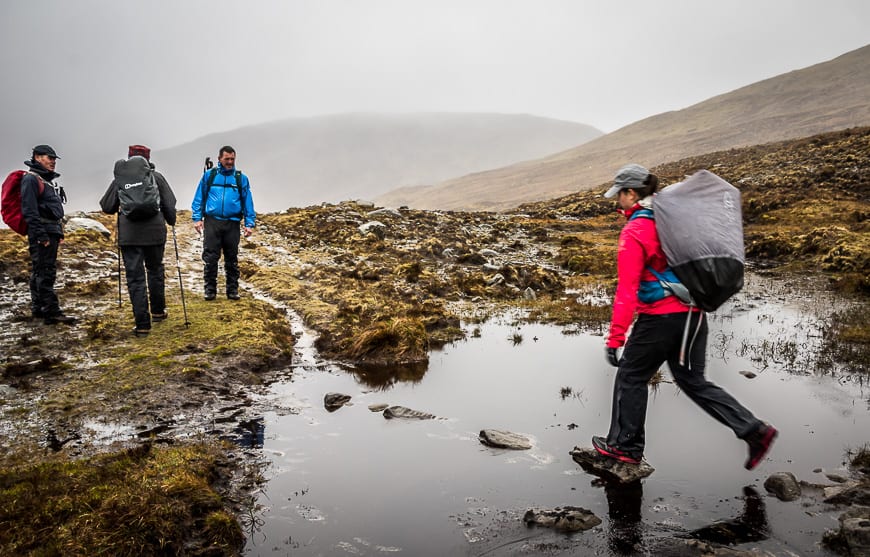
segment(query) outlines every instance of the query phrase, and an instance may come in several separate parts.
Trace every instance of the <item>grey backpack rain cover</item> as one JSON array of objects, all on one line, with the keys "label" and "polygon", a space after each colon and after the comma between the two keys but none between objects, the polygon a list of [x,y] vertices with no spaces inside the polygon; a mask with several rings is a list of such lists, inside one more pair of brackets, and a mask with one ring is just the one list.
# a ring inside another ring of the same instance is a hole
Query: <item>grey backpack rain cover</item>
[{"label": "grey backpack rain cover", "polygon": [[706,170],[701,170],[682,182],[666,187],[653,197],[653,207],[658,235],[669,265],[678,278],[689,290],[697,306],[706,311],[713,311],[743,287],[745,259],[740,191],[716,175]]},{"label": "grey backpack rain cover", "polygon": [[143,156],[134,156],[127,159],[117,160],[114,167],[114,183],[118,190],[120,206],[120,212],[128,218],[135,221],[151,218],[160,211],[160,200],[159,191],[149,162]]}]

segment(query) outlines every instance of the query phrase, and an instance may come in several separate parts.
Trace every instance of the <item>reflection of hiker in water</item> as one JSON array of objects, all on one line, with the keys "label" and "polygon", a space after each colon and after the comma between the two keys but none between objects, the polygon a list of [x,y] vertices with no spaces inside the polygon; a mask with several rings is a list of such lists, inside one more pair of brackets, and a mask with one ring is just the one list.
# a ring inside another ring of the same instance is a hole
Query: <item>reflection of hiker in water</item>
[{"label": "reflection of hiker in water", "polygon": [[752,486],[745,486],[743,490],[744,508],[742,513],[734,519],[718,522],[692,531],[688,534],[692,538],[708,542],[731,545],[766,540],[769,536],[769,528],[763,499]]},{"label": "reflection of hiker in water", "polygon": [[[649,380],[666,361],[677,385],[689,398],[748,444],[750,454],[744,466],[751,470],[764,458],[777,434],[776,428],[761,421],[723,389],[705,379],[704,375],[708,329],[704,313],[683,303],[677,296],[662,292],[660,296],[642,302],[638,296],[646,283],[659,283],[651,268],[660,274],[666,271],[668,263],[660,242],[652,209],[652,200],[659,178],[640,165],[630,163],[619,170],[613,186],[605,193],[605,197],[617,197],[620,212],[629,219],[619,235],[617,260],[618,282],[613,308],[613,316],[606,344],[606,360],[618,369],[614,386],[610,430],[606,437],[593,437],[593,446],[602,455],[627,463],[638,464],[643,457],[645,445],[645,425]],[[689,360],[681,362],[680,354],[688,311],[692,312],[690,326],[695,338],[689,346]],[[689,452],[697,449],[690,439],[682,443]],[[617,349],[625,344],[621,359],[617,357]],[[633,321],[633,329],[626,343],[626,334]]]},{"label": "reflection of hiker in water", "polygon": [[607,482],[604,487],[608,505],[609,527],[607,533],[608,545],[614,553],[622,555],[631,555],[643,552],[642,526],[641,522],[642,512],[643,489],[641,481],[636,481],[628,484],[622,484]]}]

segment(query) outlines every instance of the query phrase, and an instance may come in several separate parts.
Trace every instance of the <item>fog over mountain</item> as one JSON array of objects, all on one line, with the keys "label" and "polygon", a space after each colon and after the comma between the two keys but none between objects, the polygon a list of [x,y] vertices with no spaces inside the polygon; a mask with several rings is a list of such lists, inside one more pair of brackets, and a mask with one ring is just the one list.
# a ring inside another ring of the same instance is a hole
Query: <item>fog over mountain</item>
[{"label": "fog over mountain", "polygon": [[[495,168],[521,160],[536,158],[584,143],[602,135],[601,131],[586,125],[526,115],[435,113],[390,114],[355,113],[306,118],[295,118],[214,133],[176,147],[152,152],[152,160],[171,183],[182,207],[188,207],[202,172],[206,155],[216,163],[219,147],[228,143],[237,150],[237,167],[250,177],[257,211],[270,212],[313,204],[363,198],[370,199],[397,187],[433,183],[467,173]],[[70,202],[70,207],[92,209],[111,179],[111,161],[101,168],[79,169],[72,159],[61,169],[85,174],[84,186],[77,188]]]},{"label": "fog over mountain", "polygon": [[597,186],[611,179],[618,168],[627,162],[636,162],[650,167],[694,155],[799,137],[856,126],[870,125],[870,44],[823,63],[770,78],[712,98],[682,110],[667,112],[646,118],[580,146],[534,161],[526,161],[503,168],[456,178],[427,188],[405,188],[382,196],[375,201],[388,206],[406,205],[424,209],[505,209],[525,202],[548,199]]}]

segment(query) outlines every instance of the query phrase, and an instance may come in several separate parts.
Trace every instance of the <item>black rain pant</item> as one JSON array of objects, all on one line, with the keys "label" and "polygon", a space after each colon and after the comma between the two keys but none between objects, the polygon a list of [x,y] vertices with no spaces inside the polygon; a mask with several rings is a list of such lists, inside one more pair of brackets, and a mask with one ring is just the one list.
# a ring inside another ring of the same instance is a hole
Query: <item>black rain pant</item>
[{"label": "black rain pant", "polygon": [[166,308],[165,297],[165,279],[163,259],[165,244],[142,246],[121,246],[125,270],[128,291],[134,314],[136,328],[142,330],[151,329],[151,313],[159,314],[164,313]]},{"label": "black rain pant", "polygon": [[708,327],[703,313],[693,312],[690,326],[690,341],[699,319],[703,320],[691,348],[689,358],[690,366],[680,366],[679,355],[687,313],[657,315],[639,314],[625,347],[616,376],[613,395],[611,424],[607,439],[607,444],[638,457],[642,456],[645,448],[645,423],[648,395],[648,382],[664,362],[667,362],[677,385],[689,398],[711,416],[734,431],[741,440],[762,425],[761,421],[723,389],[708,381],[704,376]]},{"label": "black rain pant", "polygon": [[60,235],[48,234],[49,246],[42,246],[33,235],[28,235],[28,244],[31,263],[31,271],[29,284],[31,297],[31,311],[34,315],[53,316],[61,314],[58,298],[54,289],[56,278],[56,267]]},{"label": "black rain pant", "polygon": [[226,281],[226,294],[237,294],[240,274],[238,263],[238,251],[240,239],[240,222],[236,220],[220,220],[205,216],[204,221],[203,253],[202,258],[204,265],[204,290],[206,295],[217,293],[217,279],[218,263],[223,253]]}]

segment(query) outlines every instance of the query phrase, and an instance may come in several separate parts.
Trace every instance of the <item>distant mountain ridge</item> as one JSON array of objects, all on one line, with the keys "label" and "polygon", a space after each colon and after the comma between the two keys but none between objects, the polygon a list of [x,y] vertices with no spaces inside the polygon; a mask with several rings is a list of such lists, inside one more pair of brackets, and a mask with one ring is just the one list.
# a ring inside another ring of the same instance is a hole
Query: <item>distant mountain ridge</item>
[{"label": "distant mountain ridge", "polygon": [[387,206],[405,205],[422,209],[503,210],[523,203],[558,197],[576,191],[595,187],[609,180],[621,165],[630,161],[652,166],[699,154],[807,136],[854,126],[870,125],[870,44],[829,61],[774,77],[707,100],[682,110],[663,113],[647,118],[577,147],[536,160],[522,162],[498,169],[470,174],[427,187],[398,189],[377,198],[378,203]]},{"label": "distant mountain ridge", "polygon": [[582,143],[603,135],[601,131],[587,125],[527,115],[475,113],[430,113],[401,114],[355,113],[288,119],[211,134],[173,148],[156,151],[152,157],[169,178],[182,202],[186,205],[200,177],[205,155],[217,160],[217,151],[224,144],[231,144],[237,151],[237,167],[250,176],[257,212],[272,212],[326,202],[336,202],[349,199],[370,199],[400,186],[430,184],[473,171],[495,168],[521,160],[535,158]]}]

